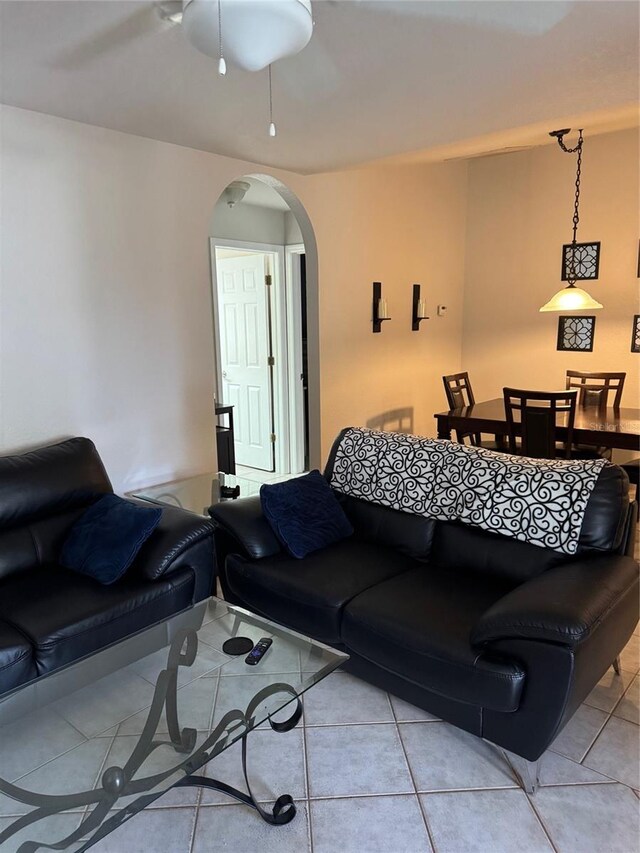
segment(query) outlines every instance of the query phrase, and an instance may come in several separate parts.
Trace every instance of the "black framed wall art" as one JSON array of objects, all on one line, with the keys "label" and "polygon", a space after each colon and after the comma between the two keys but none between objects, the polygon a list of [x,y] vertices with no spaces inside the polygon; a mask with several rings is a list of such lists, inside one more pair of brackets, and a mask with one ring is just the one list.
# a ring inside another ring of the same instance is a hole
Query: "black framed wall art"
[{"label": "black framed wall art", "polygon": [[633,320],[632,328],[631,347],[631,353],[640,353],[640,314],[635,314]]},{"label": "black framed wall art", "polygon": [[557,351],[576,351],[589,352],[593,351],[596,316],[561,315],[558,319]]},{"label": "black framed wall art", "polygon": [[[600,250],[601,243],[599,241],[590,243],[576,243],[575,250],[575,280],[589,280],[598,279],[599,272]],[[564,244],[562,255],[562,271],[561,280],[566,282],[569,278],[569,274],[571,266],[572,244]]]}]

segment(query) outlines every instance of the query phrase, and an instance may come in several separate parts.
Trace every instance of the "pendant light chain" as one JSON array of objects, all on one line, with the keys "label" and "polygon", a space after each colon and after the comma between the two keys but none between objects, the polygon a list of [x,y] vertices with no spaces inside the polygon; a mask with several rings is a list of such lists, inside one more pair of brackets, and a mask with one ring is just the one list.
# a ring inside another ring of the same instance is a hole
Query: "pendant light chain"
[{"label": "pendant light chain", "polygon": [[221,6],[221,0],[218,0],[217,4],[218,8],[218,37],[219,57],[218,72],[220,76],[226,76],[226,62],[223,55],[222,25]]},{"label": "pendant light chain", "polygon": [[577,153],[577,163],[575,187],[574,209],[573,220],[573,236],[570,250],[571,254],[567,280],[570,287],[574,286],[577,279],[576,272],[576,254],[577,232],[579,221],[579,206],[581,175],[583,140],[583,132],[581,128],[579,132],[579,138],[575,148],[568,148],[564,143],[562,137],[558,137],[558,142],[563,151],[567,153]]},{"label": "pendant light chain", "polygon": [[276,126],[273,120],[273,108],[272,85],[272,65],[269,63],[268,70],[269,98],[269,136],[274,137],[276,136],[277,132]]}]

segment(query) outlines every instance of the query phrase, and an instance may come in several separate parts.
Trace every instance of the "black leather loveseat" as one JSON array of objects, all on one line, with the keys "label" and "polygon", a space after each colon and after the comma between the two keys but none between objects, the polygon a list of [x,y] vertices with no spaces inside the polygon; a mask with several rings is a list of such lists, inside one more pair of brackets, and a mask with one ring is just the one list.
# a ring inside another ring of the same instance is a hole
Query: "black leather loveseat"
[{"label": "black leather loveseat", "polygon": [[538,759],[628,642],[638,618],[638,566],[631,556],[637,505],[629,502],[627,477],[621,469],[608,463],[601,473],[587,505],[577,555],[571,556],[453,522],[438,522],[342,495],[340,500],[356,531],[353,536],[298,561],[284,553],[262,514],[258,496],[213,507],[219,574],[226,599],[349,652],[348,670],[410,702],[531,762]]},{"label": "black leather loveseat", "polygon": [[165,508],[158,526],[122,579],[107,587],[88,577],[63,568],[57,562],[67,531],[89,505],[113,489],[93,443],[85,438],[75,438],[23,454],[0,457],[0,694],[88,654],[179,611],[211,594],[214,576],[213,525],[207,520],[179,509]]}]

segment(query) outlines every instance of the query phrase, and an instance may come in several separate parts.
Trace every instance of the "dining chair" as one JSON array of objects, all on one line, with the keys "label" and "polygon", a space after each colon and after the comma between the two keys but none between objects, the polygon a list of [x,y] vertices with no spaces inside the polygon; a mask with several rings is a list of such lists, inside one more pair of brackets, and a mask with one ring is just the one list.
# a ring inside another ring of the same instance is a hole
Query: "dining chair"
[{"label": "dining chair", "polygon": [[[461,372],[442,377],[448,404],[449,410],[467,407],[475,404],[475,399],[468,372]],[[456,438],[458,443],[465,444],[468,440],[471,445],[493,450],[506,450],[505,443],[502,436],[494,436],[493,440],[483,439],[481,433],[456,430]]]},{"label": "dining chair", "polygon": [[[613,407],[619,409],[626,376],[625,372],[587,372],[566,370],[566,389],[578,389],[578,405],[583,409],[594,408],[606,409],[609,404],[609,398],[613,394]],[[603,457],[611,460],[611,449],[594,445],[578,444],[572,448],[572,457],[585,459]]]},{"label": "dining chair", "polygon": [[[533,458],[555,458],[559,456],[571,457],[572,442],[578,393],[577,389],[553,392],[509,388],[505,387],[503,391],[506,418],[508,431],[509,451]],[[556,445],[556,429],[560,421],[567,431],[567,435],[560,448]],[[516,427],[520,428],[518,433]]]},{"label": "dining chair", "polygon": [[566,389],[577,389],[579,393],[578,402],[579,407],[592,407],[607,408],[609,404],[609,396],[614,394],[612,407],[619,409],[626,376],[626,372],[586,372],[571,370],[566,370]]}]

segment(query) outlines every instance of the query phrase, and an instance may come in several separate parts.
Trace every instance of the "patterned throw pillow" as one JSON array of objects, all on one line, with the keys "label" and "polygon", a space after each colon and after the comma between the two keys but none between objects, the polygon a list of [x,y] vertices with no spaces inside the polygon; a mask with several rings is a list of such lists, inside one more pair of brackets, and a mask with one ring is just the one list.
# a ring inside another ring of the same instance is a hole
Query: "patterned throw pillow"
[{"label": "patterned throw pillow", "polygon": [[261,486],[260,497],[263,512],[278,539],[293,557],[301,559],[313,552],[350,536],[353,532],[353,528],[330,487],[319,471],[315,470],[306,475],[280,483]]}]

